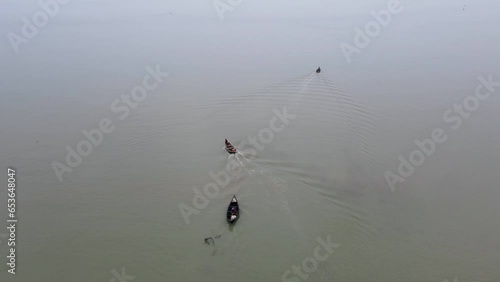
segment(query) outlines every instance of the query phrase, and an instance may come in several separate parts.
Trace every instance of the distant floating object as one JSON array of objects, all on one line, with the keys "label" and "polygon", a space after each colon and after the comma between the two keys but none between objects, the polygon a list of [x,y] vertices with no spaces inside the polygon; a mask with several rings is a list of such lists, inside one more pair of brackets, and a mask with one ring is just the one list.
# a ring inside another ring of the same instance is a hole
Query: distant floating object
[{"label": "distant floating object", "polygon": [[316,73],[320,73],[321,72],[321,68],[319,66],[318,69],[317,68]]},{"label": "distant floating object", "polygon": [[226,139],[225,140],[226,151],[231,154],[235,154],[237,151],[235,147]]}]

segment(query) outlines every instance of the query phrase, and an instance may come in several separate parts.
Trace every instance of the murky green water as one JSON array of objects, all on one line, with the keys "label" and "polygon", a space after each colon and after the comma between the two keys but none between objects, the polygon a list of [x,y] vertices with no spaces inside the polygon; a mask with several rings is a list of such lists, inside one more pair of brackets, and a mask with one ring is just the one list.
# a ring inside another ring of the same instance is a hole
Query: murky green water
[{"label": "murky green water", "polygon": [[[348,64],[339,48],[340,42],[352,42],[354,26],[370,21],[369,14],[349,17],[306,20],[203,20],[180,16],[150,15],[140,12],[132,19],[84,19],[61,14],[15,55],[7,41],[3,43],[0,93],[2,186],[6,189],[8,165],[18,169],[17,275],[7,274],[8,265],[0,264],[0,281],[285,281],[454,281],[500,281],[500,253],[499,126],[500,87],[454,129],[455,122],[443,120],[443,113],[475,92],[479,75],[500,80],[499,58],[500,35],[494,28],[497,18],[482,1],[462,11],[461,4],[452,8],[409,6]],[[431,138],[433,129],[441,127],[447,138],[392,192],[383,174],[387,171],[398,173],[399,155],[407,159],[416,148],[415,141]],[[99,128],[102,119],[110,121],[114,131],[102,134],[102,140],[59,181],[53,168],[54,161],[66,165],[67,145],[76,150],[80,142],[87,139],[81,132]],[[170,76],[162,78],[143,100],[131,106],[120,100],[120,95],[130,93],[156,65]],[[241,218],[230,228],[225,221],[226,208],[233,194],[240,200]],[[5,17],[2,34],[19,29],[20,22]],[[222,145],[227,137],[241,152],[229,157]],[[6,220],[7,192],[2,191],[0,205],[0,216]],[[7,255],[6,237],[0,237],[2,258]],[[319,242],[330,241],[337,245],[332,253]],[[294,264],[300,266],[303,275],[295,271]],[[314,70],[320,65],[323,71],[317,75]]]}]

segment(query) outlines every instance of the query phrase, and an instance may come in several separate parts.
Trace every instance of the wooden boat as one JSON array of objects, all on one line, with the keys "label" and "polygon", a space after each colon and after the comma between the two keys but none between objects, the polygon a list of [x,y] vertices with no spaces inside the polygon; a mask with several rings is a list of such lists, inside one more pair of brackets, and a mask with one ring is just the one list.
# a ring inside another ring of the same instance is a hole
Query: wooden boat
[{"label": "wooden boat", "polygon": [[317,68],[316,73],[320,73],[321,72],[321,68],[319,66],[318,69]]},{"label": "wooden boat", "polygon": [[236,197],[234,194],[233,198],[232,198],[227,210],[227,219],[228,223],[232,224],[233,223],[239,218],[239,205]]},{"label": "wooden boat", "polygon": [[226,151],[231,154],[235,154],[237,151],[235,147],[226,139],[225,140]]}]

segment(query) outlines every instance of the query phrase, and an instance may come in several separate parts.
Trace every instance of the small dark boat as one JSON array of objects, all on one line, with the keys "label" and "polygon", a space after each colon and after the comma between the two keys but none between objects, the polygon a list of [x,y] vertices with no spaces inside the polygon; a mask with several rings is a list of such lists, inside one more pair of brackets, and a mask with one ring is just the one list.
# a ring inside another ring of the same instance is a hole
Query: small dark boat
[{"label": "small dark boat", "polygon": [[234,195],[228,207],[227,214],[227,219],[228,223],[232,224],[233,223],[239,218],[239,205],[235,195]]},{"label": "small dark boat", "polygon": [[321,68],[319,66],[318,69],[317,68],[316,73],[320,73],[321,72]]},{"label": "small dark boat", "polygon": [[237,151],[235,147],[226,139],[225,140],[225,144],[227,152],[231,154],[235,154]]}]

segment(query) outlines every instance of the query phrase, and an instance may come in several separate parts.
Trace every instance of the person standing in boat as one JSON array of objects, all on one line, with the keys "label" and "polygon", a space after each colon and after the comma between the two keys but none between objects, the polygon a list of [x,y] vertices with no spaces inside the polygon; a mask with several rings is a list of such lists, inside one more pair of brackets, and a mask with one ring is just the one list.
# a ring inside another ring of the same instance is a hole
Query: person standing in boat
[{"label": "person standing in boat", "polygon": [[321,72],[321,68],[319,66],[316,71],[316,73],[320,73]]}]

